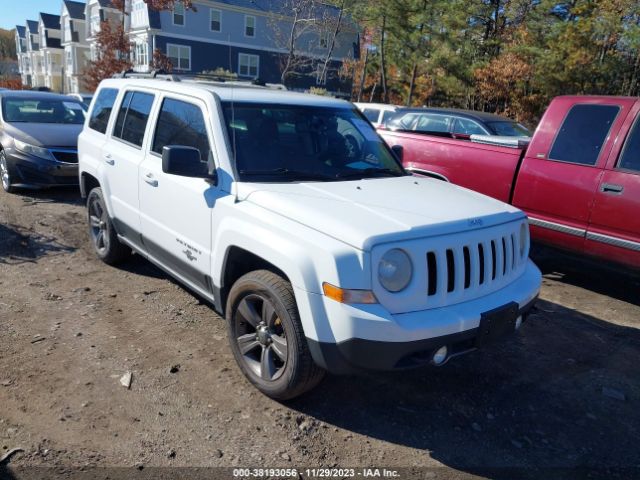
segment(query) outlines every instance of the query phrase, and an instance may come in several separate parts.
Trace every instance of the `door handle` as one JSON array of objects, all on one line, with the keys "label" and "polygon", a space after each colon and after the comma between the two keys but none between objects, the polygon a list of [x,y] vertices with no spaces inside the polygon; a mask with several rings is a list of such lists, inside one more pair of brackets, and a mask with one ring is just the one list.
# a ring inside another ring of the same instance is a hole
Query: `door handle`
[{"label": "door handle", "polygon": [[605,193],[616,194],[618,195],[623,193],[624,188],[622,185],[603,183],[601,186],[601,192]]},{"label": "door handle", "polygon": [[110,165],[114,165],[115,164],[115,160],[112,157],[112,155],[107,153],[106,155],[105,153],[103,157],[105,162],[106,163]]},{"label": "door handle", "polygon": [[145,175],[144,181],[148,184],[154,187],[157,187],[158,185],[158,181],[154,179],[154,178],[153,174],[149,173]]}]

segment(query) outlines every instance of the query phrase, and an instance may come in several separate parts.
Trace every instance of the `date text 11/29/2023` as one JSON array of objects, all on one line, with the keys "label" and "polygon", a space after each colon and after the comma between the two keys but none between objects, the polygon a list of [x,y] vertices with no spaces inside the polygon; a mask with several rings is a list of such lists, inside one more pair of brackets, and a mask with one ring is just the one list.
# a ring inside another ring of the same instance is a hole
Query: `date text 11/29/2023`
[{"label": "date text 11/29/2023", "polygon": [[382,468],[326,468],[288,469],[266,468],[237,468],[233,470],[233,478],[334,478],[400,478],[401,476],[397,470]]}]

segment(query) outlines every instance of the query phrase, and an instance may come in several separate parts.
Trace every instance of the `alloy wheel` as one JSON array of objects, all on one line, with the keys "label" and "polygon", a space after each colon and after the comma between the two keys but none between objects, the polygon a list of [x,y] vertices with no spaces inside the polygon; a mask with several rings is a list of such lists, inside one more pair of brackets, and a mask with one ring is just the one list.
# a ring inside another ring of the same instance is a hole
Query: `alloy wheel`
[{"label": "alloy wheel", "polygon": [[9,191],[11,184],[8,167],[6,159],[4,152],[0,152],[0,175],[2,183],[4,190]]},{"label": "alloy wheel", "polygon": [[281,377],[287,364],[288,348],[286,336],[282,323],[272,303],[266,298],[259,294],[251,294],[244,297],[238,305],[234,316],[236,339],[243,361],[250,371],[264,381],[274,381]]},{"label": "alloy wheel", "polygon": [[109,246],[108,223],[107,211],[98,197],[93,197],[89,205],[88,211],[91,237],[94,245],[98,252],[103,253],[108,250]]}]

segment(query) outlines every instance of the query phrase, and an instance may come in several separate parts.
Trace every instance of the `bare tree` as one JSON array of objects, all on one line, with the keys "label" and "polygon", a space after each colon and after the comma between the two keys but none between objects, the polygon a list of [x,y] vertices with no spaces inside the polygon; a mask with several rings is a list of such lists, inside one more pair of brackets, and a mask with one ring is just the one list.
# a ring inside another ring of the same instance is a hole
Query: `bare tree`
[{"label": "bare tree", "polygon": [[336,44],[337,40],[342,28],[345,6],[345,0],[340,0],[339,4],[337,5],[338,15],[334,20],[328,10],[323,17],[323,23],[330,27],[333,27],[330,39],[328,41],[328,50],[323,63],[320,78],[325,79],[328,77],[328,69]]},{"label": "bare tree", "polygon": [[316,0],[284,0],[280,11],[271,13],[269,24],[277,46],[286,51],[281,62],[281,83],[286,84],[290,79],[309,75],[315,62],[313,58],[309,55],[309,51],[319,39],[322,28],[326,6]]}]

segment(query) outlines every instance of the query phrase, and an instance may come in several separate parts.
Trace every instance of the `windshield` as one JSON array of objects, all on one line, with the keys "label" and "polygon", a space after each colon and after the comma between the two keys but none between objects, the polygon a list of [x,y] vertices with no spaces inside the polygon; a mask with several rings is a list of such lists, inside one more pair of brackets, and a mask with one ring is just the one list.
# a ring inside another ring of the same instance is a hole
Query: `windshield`
[{"label": "windshield", "polygon": [[487,124],[492,131],[497,135],[504,136],[524,136],[531,137],[531,132],[527,128],[520,124],[515,122],[506,121],[502,122],[488,122]]},{"label": "windshield", "polygon": [[386,176],[401,176],[406,174],[395,157],[369,124],[356,109],[310,106],[242,103],[223,103],[224,114],[236,163],[236,170],[243,181],[284,181],[313,180],[326,181]]},{"label": "windshield", "polygon": [[79,101],[72,99],[67,100],[49,99],[11,98],[5,98],[2,102],[2,107],[3,117],[6,122],[17,123],[77,124],[83,124],[85,119],[85,113],[86,107]]}]

